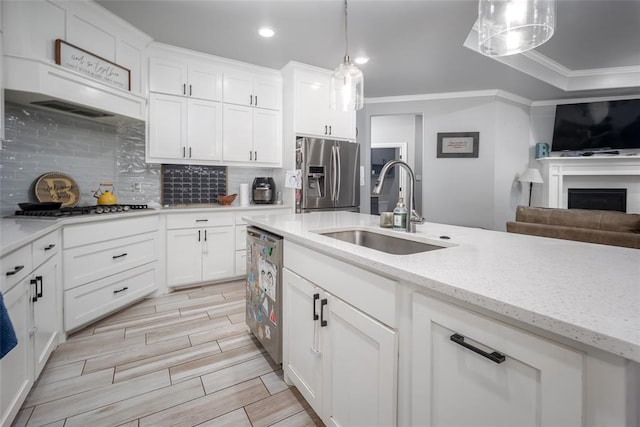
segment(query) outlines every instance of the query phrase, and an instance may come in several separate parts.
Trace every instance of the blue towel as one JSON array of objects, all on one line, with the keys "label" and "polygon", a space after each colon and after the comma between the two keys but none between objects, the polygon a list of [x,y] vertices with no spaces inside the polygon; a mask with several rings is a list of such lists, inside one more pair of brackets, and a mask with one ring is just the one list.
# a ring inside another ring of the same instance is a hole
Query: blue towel
[{"label": "blue towel", "polygon": [[17,338],[13,326],[9,317],[8,312],[4,304],[2,293],[0,293],[0,360],[17,345]]}]

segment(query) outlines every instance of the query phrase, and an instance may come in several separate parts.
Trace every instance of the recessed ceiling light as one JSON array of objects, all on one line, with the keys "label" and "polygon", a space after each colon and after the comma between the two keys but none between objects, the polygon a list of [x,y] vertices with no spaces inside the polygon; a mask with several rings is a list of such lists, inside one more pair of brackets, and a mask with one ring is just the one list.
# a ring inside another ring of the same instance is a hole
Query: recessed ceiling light
[{"label": "recessed ceiling light", "polygon": [[258,29],[258,32],[260,36],[267,38],[273,37],[275,35],[275,31],[272,29],[268,27],[262,27]]},{"label": "recessed ceiling light", "polygon": [[354,59],[355,63],[361,65],[366,64],[369,60],[369,58],[367,57],[358,57]]}]

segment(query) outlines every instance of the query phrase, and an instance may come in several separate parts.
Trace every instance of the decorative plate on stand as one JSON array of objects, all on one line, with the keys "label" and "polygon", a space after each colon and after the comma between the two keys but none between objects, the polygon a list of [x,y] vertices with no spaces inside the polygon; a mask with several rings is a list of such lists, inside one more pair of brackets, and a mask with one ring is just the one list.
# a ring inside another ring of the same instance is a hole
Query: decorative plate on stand
[{"label": "decorative plate on stand", "polygon": [[35,182],[34,188],[36,199],[40,202],[58,202],[62,203],[62,207],[75,207],[78,203],[80,199],[80,190],[75,180],[66,174],[58,172],[49,172],[40,176]]}]

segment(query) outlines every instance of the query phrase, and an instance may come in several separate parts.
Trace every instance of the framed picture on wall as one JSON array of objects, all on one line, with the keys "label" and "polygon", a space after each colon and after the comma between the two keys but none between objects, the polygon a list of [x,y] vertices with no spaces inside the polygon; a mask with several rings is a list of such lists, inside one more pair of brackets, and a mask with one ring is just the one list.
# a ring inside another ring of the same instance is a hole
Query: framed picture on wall
[{"label": "framed picture on wall", "polygon": [[437,158],[475,158],[479,157],[479,132],[455,132],[451,133],[437,133]]}]

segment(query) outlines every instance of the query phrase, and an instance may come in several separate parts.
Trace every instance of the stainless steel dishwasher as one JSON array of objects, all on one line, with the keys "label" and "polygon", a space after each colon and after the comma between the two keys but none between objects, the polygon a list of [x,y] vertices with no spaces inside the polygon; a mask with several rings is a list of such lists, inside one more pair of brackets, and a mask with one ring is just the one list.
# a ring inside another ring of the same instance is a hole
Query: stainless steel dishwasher
[{"label": "stainless steel dishwasher", "polygon": [[246,310],[246,323],[276,364],[282,362],[282,275],[283,250],[282,237],[278,236],[255,227],[249,226],[247,230],[247,249]]}]

